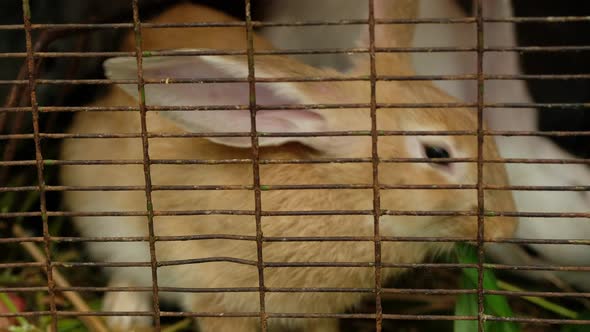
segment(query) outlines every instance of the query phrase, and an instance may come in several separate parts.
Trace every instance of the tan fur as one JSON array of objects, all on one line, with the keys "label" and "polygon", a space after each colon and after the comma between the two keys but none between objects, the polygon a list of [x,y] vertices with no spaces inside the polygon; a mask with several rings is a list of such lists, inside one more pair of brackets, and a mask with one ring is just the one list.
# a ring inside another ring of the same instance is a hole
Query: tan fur
[{"label": "tan fur", "polygon": [[[399,24],[375,24],[375,48],[406,48],[411,46],[415,28],[415,24]],[[374,16],[376,20],[383,19],[411,19],[417,17],[419,4],[417,0],[374,0]],[[379,75],[413,75],[410,53],[404,52],[393,52],[387,53],[381,52],[377,52],[375,56],[376,68]],[[357,74],[369,74],[369,57],[367,56],[355,60],[357,63],[353,71]],[[370,47],[369,27],[362,27],[365,31],[359,46],[364,47]]]},{"label": "tan fur", "polygon": [[[158,269],[159,287],[258,287],[257,266],[223,262],[164,266]],[[262,247],[264,262],[374,262],[374,243],[367,242],[265,242]],[[267,211],[318,210],[373,210],[372,190],[352,190],[294,190],[262,192],[262,210]],[[371,163],[360,164],[260,165],[261,184],[372,184]],[[373,216],[334,216],[262,217],[262,230],[265,236],[373,236]],[[267,267],[264,272],[265,286],[271,288],[298,287],[374,287],[374,268],[331,267],[283,268]],[[252,168],[250,164],[228,165],[168,165],[156,164],[151,166],[152,185],[252,185]],[[476,119],[471,111],[464,109],[378,109],[379,130],[467,130],[476,128]],[[142,29],[144,49],[185,48],[245,49],[243,29],[223,28],[195,29]],[[254,210],[254,193],[247,190],[205,191],[153,191],[154,211],[176,211],[220,209]],[[156,236],[223,234],[256,236],[254,216],[155,216],[154,224]],[[476,192],[462,190],[384,190],[381,194],[381,208],[391,210],[474,210],[477,205]],[[252,241],[226,240],[194,240],[190,241],[160,241],[156,243],[156,257],[160,262],[199,258],[226,257],[257,261],[256,243]],[[475,217],[403,217],[381,216],[381,232],[382,236],[439,236],[476,237]],[[267,313],[338,313],[358,303],[362,295],[355,293],[298,293],[268,292],[265,299]],[[251,157],[251,150],[226,147],[198,138],[154,138],[149,141],[150,159],[237,159]],[[259,312],[259,294],[254,292],[220,293],[161,292],[160,297],[180,303],[184,311],[209,312]],[[144,185],[143,167],[139,165],[63,166],[61,175],[63,184],[81,186]],[[128,139],[70,139],[65,141],[62,152],[63,159],[143,160],[140,138]],[[380,184],[476,183],[475,164],[463,164],[457,169],[465,175],[453,181],[428,164],[397,163],[380,163]],[[68,191],[65,195],[66,206],[73,211],[145,211],[146,204],[144,191],[122,192]],[[314,151],[295,143],[260,150],[260,159],[305,159],[325,157],[371,157],[370,137],[340,138],[346,148],[333,151]],[[137,112],[86,112],[76,114],[70,133],[136,133],[141,132]],[[74,219],[83,236],[147,236],[146,217],[79,217]],[[379,103],[455,102],[429,83],[378,82],[377,98]],[[324,103],[369,102],[369,86],[367,82],[331,82],[328,87],[339,93],[322,94],[322,85],[296,83],[298,87]],[[450,248],[448,243],[383,242],[382,262],[391,263],[414,263],[422,260],[429,254]],[[96,260],[121,261],[149,261],[148,243],[93,243],[88,246]],[[151,22],[228,21],[233,19],[210,9],[185,3],[167,11]],[[370,130],[369,112],[365,109],[324,110],[331,130]],[[257,331],[259,318],[206,318],[198,320],[202,331]],[[298,328],[307,331],[338,331],[336,323],[330,320],[276,319],[269,319],[270,329]],[[339,75],[305,66],[285,57],[257,57],[257,68],[265,68],[272,63],[288,69],[294,76]],[[149,268],[111,268],[112,284],[152,285]],[[379,156],[384,159],[409,156],[403,136],[379,137]],[[107,95],[94,102],[91,106],[137,106],[137,102],[118,88],[112,88]],[[513,203],[510,193],[502,191],[486,192],[486,209],[513,211]],[[510,236],[514,228],[513,219],[486,219],[487,238]],[[148,131],[156,133],[182,133],[177,126],[153,112],[148,112]],[[465,157],[476,157],[477,144],[474,137],[445,137]],[[485,166],[486,183],[506,184],[506,175],[502,165]],[[498,158],[493,141],[486,141],[485,150],[486,158]],[[384,280],[398,273],[401,269],[383,268]],[[132,49],[132,37],[128,36],[122,49]],[[257,38],[257,47],[269,48],[267,41]],[[388,62],[389,69],[406,65]],[[144,301],[150,301],[151,295],[144,292]]]}]

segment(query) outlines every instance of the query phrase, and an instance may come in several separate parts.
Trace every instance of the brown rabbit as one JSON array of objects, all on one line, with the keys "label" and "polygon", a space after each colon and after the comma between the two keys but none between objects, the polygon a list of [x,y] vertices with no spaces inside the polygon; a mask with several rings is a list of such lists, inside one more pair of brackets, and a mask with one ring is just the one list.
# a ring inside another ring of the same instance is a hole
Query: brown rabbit
[{"label": "brown rabbit", "polygon": [[[255,210],[255,198],[253,190],[161,190],[170,185],[253,185],[252,163],[230,164],[177,164],[176,160],[222,160],[251,158],[250,137],[191,138],[187,137],[149,138],[151,180],[153,185],[154,232],[157,237],[155,258],[162,263],[157,272],[160,298],[178,303],[185,312],[254,313],[251,317],[198,318],[201,331],[257,331],[260,325],[260,298],[255,218],[252,214],[228,215],[216,210]],[[284,237],[374,236],[372,189],[303,189],[299,190],[262,190],[261,198],[262,211],[360,210],[368,213],[343,215],[262,216],[261,230],[265,238],[261,249],[264,263],[348,262],[369,263],[375,260],[373,241],[278,241]],[[375,268],[369,265],[324,267],[291,267],[269,266],[264,267],[264,302],[270,330],[287,328],[327,332],[339,330],[335,319],[313,320],[281,317],[274,314],[339,313],[359,302],[363,294],[351,292],[279,292],[276,288],[374,288]],[[437,163],[437,158],[476,157],[477,147],[475,136],[383,136],[378,138],[378,152],[381,160],[393,158],[432,158],[431,163],[381,162],[378,167],[380,185],[427,184],[476,184],[477,172],[475,163]],[[367,81],[256,83],[256,102],[260,105],[335,103],[369,103],[371,87]],[[369,109],[329,109],[260,110],[257,114],[258,132],[293,132],[363,130],[371,129]],[[371,156],[371,137],[271,137],[260,135],[260,160],[305,160],[327,158],[365,158]],[[373,184],[372,163],[261,163],[260,170],[261,185],[316,184]],[[247,77],[248,68],[246,56],[178,56],[143,58],[144,78],[166,78]],[[150,133],[249,132],[251,119],[247,110],[230,111],[148,111],[147,128]],[[147,105],[248,105],[249,95],[248,83],[191,84],[145,84]],[[245,28],[220,28],[142,29],[144,50],[171,48],[209,48],[227,50],[246,49]],[[475,113],[466,109],[377,109],[378,130],[473,130],[477,127]],[[476,216],[432,216],[412,217],[387,214],[380,217],[381,236],[426,237],[477,237]],[[381,190],[381,209],[397,211],[412,210],[475,211],[477,202],[475,190]],[[144,173],[142,164],[63,166],[61,176],[64,186],[144,186]],[[64,142],[62,159],[143,160],[142,141],[137,138],[69,139]],[[146,197],[143,190],[129,191],[70,191],[65,193],[66,206],[73,211],[146,211]],[[98,111],[77,113],[70,133],[141,133],[139,113]],[[380,82],[376,85],[378,103],[451,103],[456,101],[426,82]],[[148,228],[145,216],[74,218],[83,237],[148,236]],[[255,56],[257,78],[343,76],[337,72],[310,67],[284,56]],[[383,263],[418,263],[431,254],[452,248],[450,243],[404,242],[382,241]],[[90,242],[89,249],[97,261],[150,262],[148,242]],[[235,20],[209,8],[183,3],[163,13],[151,22],[230,21]],[[153,311],[150,292],[109,292],[104,300],[105,311]],[[111,287],[150,286],[152,282],[150,267],[110,267]],[[377,25],[376,42],[379,47],[407,46],[411,41],[412,27],[401,25]],[[90,106],[137,107],[137,85],[122,83]],[[412,74],[411,63],[404,53],[377,55],[378,75]],[[415,18],[415,0],[375,1],[378,17]],[[105,62],[106,76],[113,79],[137,79],[136,58],[114,58]],[[509,237],[514,228],[513,218],[487,218],[485,225],[485,238]],[[491,190],[484,195],[487,210],[514,211],[511,193]],[[152,324],[149,316],[109,317],[110,326],[124,330]],[[501,164],[486,164],[484,171],[485,183],[506,184],[506,173]],[[249,287],[250,291],[218,293],[175,291],[170,287],[191,288]],[[233,235],[224,237],[175,241],[168,237],[183,235]],[[369,55],[355,65],[354,75],[369,74]],[[485,158],[498,158],[493,140],[486,140],[484,147]],[[400,273],[403,268],[382,268],[383,280]],[[200,215],[163,213],[159,212],[213,210],[211,214]],[[256,49],[271,48],[265,39],[255,38]],[[133,35],[128,36],[122,49],[134,50]],[[359,43],[367,45],[367,32],[359,38]],[[215,262],[197,261],[209,258],[220,258]]]}]

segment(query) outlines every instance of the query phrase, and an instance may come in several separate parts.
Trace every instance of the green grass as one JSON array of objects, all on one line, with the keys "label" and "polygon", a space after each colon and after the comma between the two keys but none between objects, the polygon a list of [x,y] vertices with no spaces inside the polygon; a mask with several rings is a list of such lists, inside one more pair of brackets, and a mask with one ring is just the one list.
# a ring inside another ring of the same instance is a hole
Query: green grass
[{"label": "green grass", "polygon": [[[505,296],[495,295],[484,295],[484,314],[498,317],[514,317],[512,310]],[[460,316],[478,316],[479,309],[478,302],[478,294],[459,294],[455,308],[455,315]],[[462,243],[456,245],[456,252],[459,262],[463,264],[471,264],[478,263],[478,255],[475,247]],[[504,322],[490,321],[486,320],[484,323],[484,330],[490,332],[520,332],[521,330],[518,324],[511,322]],[[465,289],[477,289],[478,281],[478,270],[471,268],[464,268],[461,279],[461,286]],[[454,323],[454,332],[469,332],[478,331],[478,320],[456,320]],[[486,290],[499,290],[497,280],[493,272],[488,269],[484,269],[483,280],[483,288]]]}]

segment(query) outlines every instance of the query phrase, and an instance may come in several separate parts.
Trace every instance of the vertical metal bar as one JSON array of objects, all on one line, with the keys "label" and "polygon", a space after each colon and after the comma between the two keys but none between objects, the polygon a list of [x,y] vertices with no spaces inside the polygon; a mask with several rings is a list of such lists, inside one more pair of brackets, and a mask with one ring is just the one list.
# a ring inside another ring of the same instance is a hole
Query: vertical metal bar
[{"label": "vertical metal bar", "polygon": [[478,331],[483,332],[485,320],[484,293],[483,285],[484,271],[484,224],[485,218],[484,216],[485,206],[483,178],[483,155],[484,133],[483,123],[484,101],[484,85],[485,81],[483,68],[484,64],[484,26],[482,0],[476,0],[475,6],[476,14],[477,40],[477,146],[477,222],[477,240],[478,260],[477,264],[478,268],[477,297],[478,295]]},{"label": "vertical metal bar", "polygon": [[375,25],[374,0],[369,0],[369,46],[370,68],[370,106],[371,128],[372,160],[373,190],[373,207],[374,229],[374,250],[375,272],[375,288],[376,332],[382,332],[383,313],[381,297],[382,288],[381,271],[382,273],[381,257],[380,215],[381,213],[380,202],[380,188],[378,171],[379,167],[378,144],[377,118],[376,83],[377,77],[375,43]]},{"label": "vertical metal bar", "polygon": [[253,166],[253,182],[255,201],[256,242],[257,244],[257,263],[259,283],[260,319],[262,332],[267,332],[267,317],[265,305],[265,297],[264,274],[262,245],[263,241],[263,235],[261,223],[261,198],[259,156],[259,139],[257,131],[256,120],[257,107],[256,98],[255,68],[254,55],[253,28],[251,14],[251,0],[245,0],[247,48],[248,74],[249,90],[249,105],[251,120],[252,168]]},{"label": "vertical metal bar", "polygon": [[159,291],[157,272],[157,259],[155,245],[154,216],[152,197],[151,169],[151,162],[149,154],[149,145],[146,115],[145,85],[143,77],[143,71],[142,64],[143,58],[141,28],[138,0],[132,0],[135,41],[135,47],[137,63],[138,86],[142,144],[143,154],[143,162],[145,182],[145,190],[147,214],[149,241],[150,258],[152,277],[152,289],[154,317],[154,325],[156,332],[161,330],[160,318]]},{"label": "vertical metal bar", "polygon": [[34,52],[31,33],[32,28],[31,17],[31,12],[29,0],[23,0],[22,4],[26,43],[27,56],[26,61],[27,61],[28,81],[32,111],[32,118],[34,134],[35,154],[40,205],[45,259],[45,268],[47,273],[48,289],[51,317],[52,315],[51,330],[57,332],[57,314],[55,292],[55,283],[52,268],[50,244],[51,238],[48,227],[48,221],[45,189],[44,172],[44,163],[41,148],[41,144],[39,118],[39,110],[36,98],[36,90],[35,65]]}]

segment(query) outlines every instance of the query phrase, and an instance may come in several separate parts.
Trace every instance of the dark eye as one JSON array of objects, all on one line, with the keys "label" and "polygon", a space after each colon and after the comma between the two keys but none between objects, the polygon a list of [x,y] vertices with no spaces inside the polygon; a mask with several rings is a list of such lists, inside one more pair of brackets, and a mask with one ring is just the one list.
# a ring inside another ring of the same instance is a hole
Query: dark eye
[{"label": "dark eye", "polygon": [[450,154],[448,150],[445,148],[438,146],[428,145],[424,145],[424,152],[427,158],[432,159],[433,159],[432,162],[440,165],[447,166],[449,165],[449,162],[445,161],[437,161],[437,159],[443,159],[450,158]]}]

